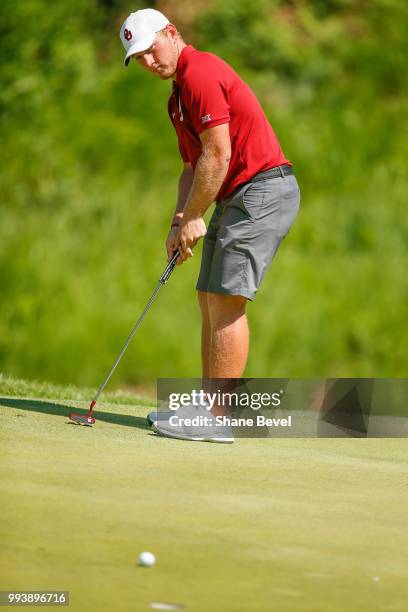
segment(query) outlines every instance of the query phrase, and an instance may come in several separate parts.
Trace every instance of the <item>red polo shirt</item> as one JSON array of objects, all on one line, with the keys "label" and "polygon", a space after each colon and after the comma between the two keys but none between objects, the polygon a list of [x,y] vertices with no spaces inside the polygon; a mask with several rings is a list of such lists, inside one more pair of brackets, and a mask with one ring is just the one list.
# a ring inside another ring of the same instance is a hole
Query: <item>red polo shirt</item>
[{"label": "red polo shirt", "polygon": [[278,140],[255,95],[249,87],[228,64],[212,53],[198,51],[189,44],[181,52],[177,66],[177,77],[173,84],[173,91],[168,103],[168,112],[177,134],[181,156],[184,162],[190,162],[194,169],[202,151],[202,147],[199,134],[208,128],[228,123],[231,141],[231,160],[227,174],[216,199],[223,199],[232,193],[239,185],[249,181],[257,173],[282,164],[290,164],[282,152]]}]

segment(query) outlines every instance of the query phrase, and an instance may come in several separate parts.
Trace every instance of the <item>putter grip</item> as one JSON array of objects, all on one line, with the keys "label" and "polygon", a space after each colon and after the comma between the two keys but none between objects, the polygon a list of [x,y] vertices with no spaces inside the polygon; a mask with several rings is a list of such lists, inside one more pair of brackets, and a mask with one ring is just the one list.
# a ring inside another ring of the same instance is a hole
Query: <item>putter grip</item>
[{"label": "putter grip", "polygon": [[179,252],[180,251],[176,250],[173,255],[170,261],[166,267],[162,275],[159,280],[160,283],[164,285],[168,280],[170,277],[176,265],[177,260],[179,256]]}]

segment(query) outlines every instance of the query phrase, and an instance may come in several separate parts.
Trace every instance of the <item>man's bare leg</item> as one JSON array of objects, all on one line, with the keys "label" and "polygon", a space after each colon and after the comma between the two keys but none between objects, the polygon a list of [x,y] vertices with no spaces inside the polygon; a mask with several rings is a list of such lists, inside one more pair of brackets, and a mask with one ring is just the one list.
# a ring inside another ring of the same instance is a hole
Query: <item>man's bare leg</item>
[{"label": "man's bare leg", "polygon": [[207,294],[206,292],[198,291],[198,299],[200,307],[202,323],[201,338],[201,348],[202,370],[202,374],[203,380],[210,378],[210,353],[211,331],[211,325],[209,315]]},{"label": "man's bare leg", "polygon": [[201,347],[202,357],[202,372],[203,378],[241,378],[247,362],[249,343],[249,332],[245,309],[247,300],[243,297],[203,292],[199,291],[198,296],[201,311],[202,323],[202,343]]},{"label": "man's bare leg", "polygon": [[211,327],[210,357],[209,361],[211,378],[241,378],[247,362],[249,343],[249,330],[245,311],[247,299],[241,296],[234,296],[212,293],[208,293],[208,308]]},{"label": "man's bare leg", "polygon": [[[205,391],[212,392],[219,390],[211,387],[206,379],[219,379],[240,378],[244,371],[248,355],[249,339],[249,333],[245,309],[247,300],[241,296],[233,296],[211,293],[199,292],[199,300],[202,317],[202,349],[203,387]],[[215,414],[225,414],[229,412],[228,407],[217,406],[211,411]]]}]

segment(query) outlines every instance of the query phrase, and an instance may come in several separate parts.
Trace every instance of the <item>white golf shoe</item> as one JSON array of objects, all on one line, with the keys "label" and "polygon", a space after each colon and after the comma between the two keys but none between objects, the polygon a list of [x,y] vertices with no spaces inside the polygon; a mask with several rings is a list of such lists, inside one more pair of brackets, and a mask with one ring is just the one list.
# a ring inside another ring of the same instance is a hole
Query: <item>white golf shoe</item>
[{"label": "white golf shoe", "polygon": [[167,412],[161,414],[166,415],[166,418],[160,418],[153,422],[152,428],[157,434],[167,437],[185,440],[224,443],[234,443],[234,437],[231,426],[228,423],[228,417],[215,416],[208,410],[206,405],[197,405],[191,404],[171,412],[173,413],[168,416]]}]

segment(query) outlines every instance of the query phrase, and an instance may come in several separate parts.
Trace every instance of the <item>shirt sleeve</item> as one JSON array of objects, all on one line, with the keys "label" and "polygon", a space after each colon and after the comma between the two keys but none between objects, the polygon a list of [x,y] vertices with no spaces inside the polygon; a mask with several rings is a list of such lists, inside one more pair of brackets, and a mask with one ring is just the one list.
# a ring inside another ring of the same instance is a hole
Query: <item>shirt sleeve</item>
[{"label": "shirt sleeve", "polygon": [[217,74],[216,67],[215,70],[197,71],[188,79],[187,87],[183,90],[183,100],[190,112],[193,126],[198,135],[206,129],[230,122],[230,116],[227,89],[222,76]]}]

